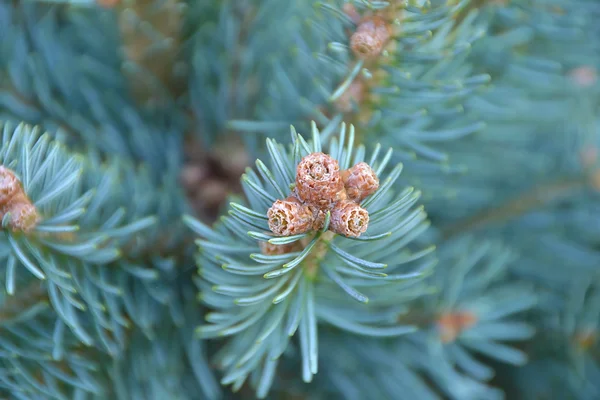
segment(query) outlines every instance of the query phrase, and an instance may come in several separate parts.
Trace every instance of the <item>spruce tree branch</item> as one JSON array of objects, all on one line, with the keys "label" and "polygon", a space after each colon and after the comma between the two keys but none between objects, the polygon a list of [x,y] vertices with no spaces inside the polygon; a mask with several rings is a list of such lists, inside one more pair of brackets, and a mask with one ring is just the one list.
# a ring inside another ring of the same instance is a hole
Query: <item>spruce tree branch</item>
[{"label": "spruce tree branch", "polygon": [[576,177],[572,177],[537,186],[527,191],[495,208],[487,209],[483,211],[442,229],[444,239],[449,239],[457,236],[463,233],[477,229],[487,225],[513,219],[547,203],[570,196],[574,193],[578,193],[587,186],[588,180],[587,176],[584,175]]},{"label": "spruce tree branch", "polygon": [[133,94],[137,100],[144,102],[151,101],[160,104],[167,102],[168,96],[179,97],[185,90],[184,77],[174,72],[174,65],[181,59],[181,51],[184,14],[183,2],[176,0],[168,0],[161,3],[158,9],[154,0],[139,0],[132,3],[124,4],[118,4],[118,24],[123,42],[123,48],[125,60],[135,64],[135,68],[126,72],[129,78]]}]

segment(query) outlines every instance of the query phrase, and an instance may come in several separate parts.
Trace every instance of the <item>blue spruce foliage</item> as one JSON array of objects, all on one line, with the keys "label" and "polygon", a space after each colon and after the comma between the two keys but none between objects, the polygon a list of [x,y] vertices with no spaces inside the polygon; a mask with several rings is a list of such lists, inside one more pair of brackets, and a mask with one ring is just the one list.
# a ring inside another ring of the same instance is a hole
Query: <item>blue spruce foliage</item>
[{"label": "blue spruce foliage", "polygon": [[[600,206],[600,1],[592,0],[4,0],[0,6],[0,398],[30,400],[406,399],[441,400],[561,399],[588,400],[600,398]],[[304,161],[323,156],[328,161],[303,170]]]}]

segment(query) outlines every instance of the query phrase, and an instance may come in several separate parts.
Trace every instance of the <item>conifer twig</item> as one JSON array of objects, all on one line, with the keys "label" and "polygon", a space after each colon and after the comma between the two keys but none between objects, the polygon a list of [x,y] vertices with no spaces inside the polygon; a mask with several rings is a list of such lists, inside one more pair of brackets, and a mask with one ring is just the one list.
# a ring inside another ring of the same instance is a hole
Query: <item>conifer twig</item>
[{"label": "conifer twig", "polygon": [[515,218],[538,207],[561,198],[567,197],[574,192],[585,188],[588,181],[587,177],[584,175],[574,178],[569,178],[560,180],[542,185],[536,186],[499,206],[495,208],[487,209],[474,215],[462,220],[443,229],[443,238],[448,239],[457,236],[465,232],[477,229],[483,226]]}]

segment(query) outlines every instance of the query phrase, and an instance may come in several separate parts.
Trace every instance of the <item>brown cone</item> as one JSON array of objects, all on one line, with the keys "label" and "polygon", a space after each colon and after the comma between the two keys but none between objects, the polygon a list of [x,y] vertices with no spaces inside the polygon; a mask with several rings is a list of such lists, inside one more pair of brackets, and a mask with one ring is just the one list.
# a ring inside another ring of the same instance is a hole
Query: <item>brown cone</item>
[{"label": "brown cone", "polygon": [[300,200],[304,202],[309,203],[321,209],[326,209],[339,200],[345,195],[343,188],[338,161],[323,153],[312,153],[302,159],[297,168],[296,177],[296,192]]},{"label": "brown cone", "polygon": [[360,162],[351,168],[343,172],[342,176],[348,198],[353,201],[360,202],[373,193],[379,188],[379,179],[371,167],[366,162]]},{"label": "brown cone", "polygon": [[0,208],[4,208],[8,206],[13,200],[15,196],[23,191],[21,183],[12,171],[4,166],[0,166]]},{"label": "brown cone", "polygon": [[391,35],[391,31],[389,26],[382,17],[375,16],[364,19],[358,26],[356,32],[350,37],[350,46],[356,56],[360,58],[370,60],[376,58],[382,51]]},{"label": "brown cone", "polygon": [[284,200],[276,200],[267,212],[269,229],[275,234],[279,236],[287,236],[304,233],[312,229],[314,219],[313,212],[306,206],[293,197],[289,197]]},{"label": "brown cone", "polygon": [[358,237],[368,229],[369,216],[367,211],[354,202],[346,200],[336,204],[331,215],[330,229],[334,232],[349,237]]}]

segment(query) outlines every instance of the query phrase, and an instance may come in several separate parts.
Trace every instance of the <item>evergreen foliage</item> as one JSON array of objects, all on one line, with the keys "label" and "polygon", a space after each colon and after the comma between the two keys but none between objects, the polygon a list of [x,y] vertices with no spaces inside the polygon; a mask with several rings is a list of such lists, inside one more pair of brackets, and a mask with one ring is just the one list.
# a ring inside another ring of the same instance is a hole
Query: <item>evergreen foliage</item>
[{"label": "evergreen foliage", "polygon": [[[339,0],[287,1],[263,0],[5,0],[0,7],[0,398],[15,399],[331,399],[599,399],[600,356],[597,339],[600,320],[599,252],[600,129],[600,2],[596,0]],[[241,174],[242,155],[251,162]]]}]

